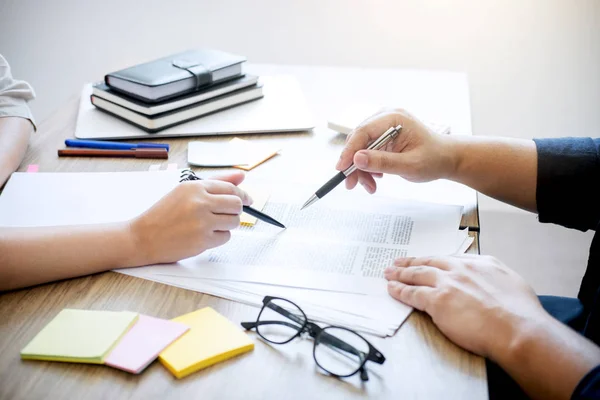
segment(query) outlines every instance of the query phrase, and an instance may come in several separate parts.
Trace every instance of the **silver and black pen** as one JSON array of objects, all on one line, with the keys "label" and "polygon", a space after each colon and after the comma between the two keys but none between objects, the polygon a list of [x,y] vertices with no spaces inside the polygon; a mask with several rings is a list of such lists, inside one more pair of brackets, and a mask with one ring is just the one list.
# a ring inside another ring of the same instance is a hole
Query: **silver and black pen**
[{"label": "silver and black pen", "polygon": [[[301,208],[301,210],[313,204],[320,199],[321,199],[354,172],[358,168],[353,164],[345,170],[338,173],[315,192],[304,204]],[[378,150],[382,148],[391,140],[395,139],[401,131],[402,127],[403,126],[399,125],[395,127],[392,127],[387,130],[366,149],[371,150]]]}]

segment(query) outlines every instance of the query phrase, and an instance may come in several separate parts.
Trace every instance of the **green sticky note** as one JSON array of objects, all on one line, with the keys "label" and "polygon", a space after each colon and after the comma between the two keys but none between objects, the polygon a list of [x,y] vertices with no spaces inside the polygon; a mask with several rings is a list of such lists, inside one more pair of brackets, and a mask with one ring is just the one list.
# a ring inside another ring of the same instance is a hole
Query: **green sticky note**
[{"label": "green sticky note", "polygon": [[105,357],[121,338],[137,321],[139,314],[126,311],[103,311],[72,309],[64,309],[37,334],[21,351],[21,358],[38,360],[102,364]]}]

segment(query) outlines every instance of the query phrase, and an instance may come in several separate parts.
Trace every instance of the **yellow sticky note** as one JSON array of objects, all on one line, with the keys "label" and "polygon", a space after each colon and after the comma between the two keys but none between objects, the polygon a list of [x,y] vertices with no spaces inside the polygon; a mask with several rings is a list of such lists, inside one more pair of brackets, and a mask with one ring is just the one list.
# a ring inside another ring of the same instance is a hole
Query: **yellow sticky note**
[{"label": "yellow sticky note", "polygon": [[38,360],[102,364],[104,359],[121,338],[137,321],[139,314],[126,311],[102,311],[71,309],[64,309],[37,334],[21,351],[21,358]]},{"label": "yellow sticky note", "polygon": [[239,165],[234,167],[242,170],[249,171],[259,165],[276,155],[281,150],[277,147],[270,145],[265,145],[247,141],[239,138],[233,138],[229,143],[239,146],[243,146],[245,154],[246,153],[248,162],[244,165]]},{"label": "yellow sticky note", "polygon": [[[262,211],[266,204],[269,198],[269,194],[262,190],[249,186],[243,184],[238,187],[247,192],[253,199],[253,203],[251,207],[259,211]],[[252,226],[256,224],[257,218],[246,213],[242,213],[241,218],[241,225]]]},{"label": "yellow sticky note", "polygon": [[206,307],[171,320],[189,326],[190,330],[159,354],[159,360],[175,377],[182,378],[192,373],[217,363],[254,349],[254,344],[246,333],[223,316],[210,307]]}]

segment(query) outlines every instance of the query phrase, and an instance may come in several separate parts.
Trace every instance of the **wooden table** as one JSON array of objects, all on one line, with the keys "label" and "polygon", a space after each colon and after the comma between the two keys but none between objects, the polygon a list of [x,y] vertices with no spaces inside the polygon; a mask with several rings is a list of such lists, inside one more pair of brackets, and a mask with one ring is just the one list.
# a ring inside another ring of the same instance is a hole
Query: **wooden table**
[{"label": "wooden table", "polygon": [[[138,376],[104,366],[19,360],[19,352],[32,337],[64,307],[115,310],[129,310],[164,318],[171,318],[209,305],[236,322],[255,319],[258,309],[215,297],[111,272],[100,274],[0,294],[0,398],[74,398],[96,399],[137,398],[278,399],[335,398],[344,399],[365,397],[399,399],[422,398],[488,398],[484,360],[459,348],[447,340],[424,314],[415,311],[392,338],[384,339],[368,336],[373,344],[381,350],[388,360],[383,365],[370,367],[370,381],[362,384],[357,376],[343,380],[334,379],[318,371],[312,358],[312,342],[302,339],[283,346],[269,345],[257,339],[254,351],[177,380],[157,361]],[[24,171],[29,164],[39,164],[41,172],[147,170],[156,160],[57,158],[56,149],[63,147],[64,139],[73,136],[78,98],[74,98],[43,124],[33,138],[20,171]],[[262,136],[258,135],[248,136],[249,140],[279,142],[287,148],[302,149],[309,145],[330,150],[332,157],[338,153],[344,138],[327,130],[321,115],[317,117],[315,132]],[[342,81],[357,74],[350,69],[261,66],[257,70],[268,72],[291,72],[299,77],[311,105],[319,105],[315,96],[320,90],[310,82],[325,82],[331,74],[342,75]],[[476,195],[465,192],[464,200],[465,210],[462,225],[469,226],[475,241],[469,252],[478,253],[478,223]],[[181,138],[168,141],[171,147],[168,163],[186,166],[186,150],[189,139]],[[279,156],[249,173],[259,175],[272,169],[286,168],[286,156]],[[395,71],[398,77],[404,76],[402,71]]]}]

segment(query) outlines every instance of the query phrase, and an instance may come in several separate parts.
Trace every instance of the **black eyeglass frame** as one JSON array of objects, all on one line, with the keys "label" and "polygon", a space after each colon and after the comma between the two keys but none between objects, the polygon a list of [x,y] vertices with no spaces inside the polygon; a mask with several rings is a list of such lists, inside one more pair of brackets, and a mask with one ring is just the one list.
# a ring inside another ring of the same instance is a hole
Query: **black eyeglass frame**
[{"label": "black eyeglass frame", "polygon": [[[241,325],[247,330],[256,329],[258,335],[269,343],[278,344],[285,344],[290,342],[304,333],[308,333],[310,337],[314,339],[313,354],[313,358],[316,364],[322,369],[331,375],[338,378],[345,378],[353,375],[360,371],[360,376],[362,381],[368,381],[368,375],[365,367],[366,361],[372,361],[379,364],[384,364],[385,358],[382,353],[374,347],[371,343],[358,333],[350,329],[344,327],[331,325],[322,328],[313,322],[309,320],[304,312],[298,305],[291,301],[283,298],[270,296],[263,297],[263,305],[255,322],[242,322]],[[339,375],[332,372],[322,366],[318,361],[316,355],[316,349],[319,343],[327,343],[345,351],[358,355],[362,360],[359,366],[354,372],[344,375]],[[260,321],[260,317],[267,306],[273,300],[279,300],[287,302],[293,305],[302,313],[303,322],[294,314],[274,303],[270,309],[279,313],[300,325],[300,328],[284,321]],[[285,325],[297,330],[296,334],[282,342],[277,342],[269,339],[262,335],[258,327],[258,325],[277,324]],[[359,337],[367,343],[369,350],[366,354],[355,348],[351,345],[326,332],[330,328],[340,329],[350,332]]]}]

